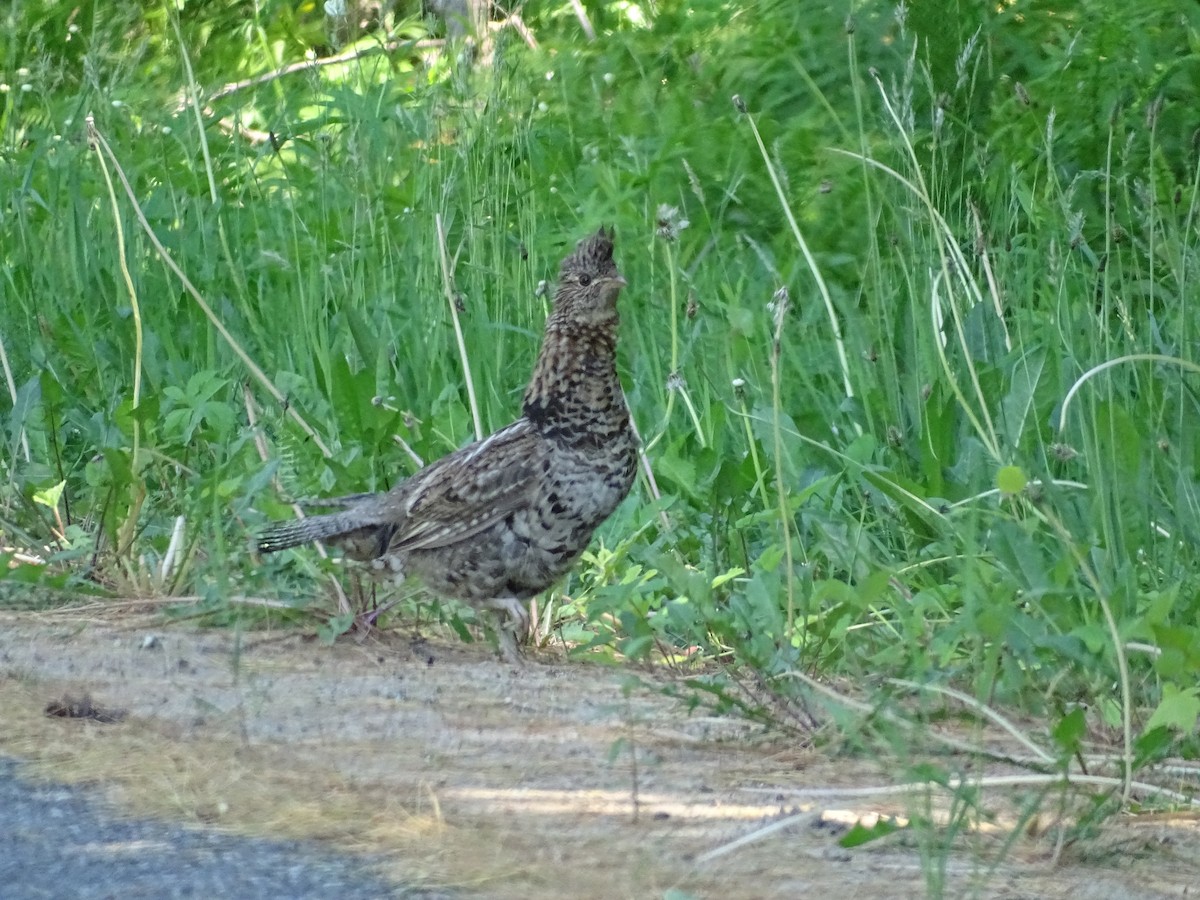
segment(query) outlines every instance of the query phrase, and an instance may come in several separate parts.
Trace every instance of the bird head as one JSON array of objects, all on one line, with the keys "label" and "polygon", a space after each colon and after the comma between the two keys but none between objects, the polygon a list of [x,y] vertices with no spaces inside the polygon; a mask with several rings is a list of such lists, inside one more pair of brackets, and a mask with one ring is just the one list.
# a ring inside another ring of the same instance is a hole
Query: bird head
[{"label": "bird head", "polygon": [[616,302],[620,289],[628,283],[619,272],[613,259],[613,243],[612,232],[602,227],[597,233],[580,241],[575,250],[564,259],[561,266],[559,284],[555,299],[555,312],[585,321],[599,321],[615,317]]}]

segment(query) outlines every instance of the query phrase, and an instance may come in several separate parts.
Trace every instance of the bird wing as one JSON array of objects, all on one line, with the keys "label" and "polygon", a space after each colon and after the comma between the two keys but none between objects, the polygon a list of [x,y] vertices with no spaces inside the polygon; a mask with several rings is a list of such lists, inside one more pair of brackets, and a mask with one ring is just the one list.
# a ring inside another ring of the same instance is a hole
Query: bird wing
[{"label": "bird wing", "polygon": [[404,483],[404,513],[390,543],[391,550],[431,549],[461,542],[477,534],[531,502],[536,489],[546,451],[544,443],[526,419],[521,420],[428,466]]}]

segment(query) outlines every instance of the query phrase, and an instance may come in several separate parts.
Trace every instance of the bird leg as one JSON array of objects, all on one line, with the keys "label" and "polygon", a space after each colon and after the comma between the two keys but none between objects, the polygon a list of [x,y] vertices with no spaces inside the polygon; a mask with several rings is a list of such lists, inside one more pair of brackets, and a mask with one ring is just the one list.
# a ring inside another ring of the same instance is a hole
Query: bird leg
[{"label": "bird leg", "polygon": [[501,655],[506,662],[515,665],[521,665],[522,659],[518,647],[518,636],[523,640],[527,640],[529,633],[529,615],[525,605],[514,597],[489,599],[483,605],[498,612],[507,614],[507,621],[499,622],[496,632]]},{"label": "bird leg", "polygon": [[[385,587],[390,584],[394,588],[400,588],[405,582],[403,571],[394,561],[376,558],[370,561],[370,570],[374,573],[385,573],[385,577],[371,579],[371,595],[372,609],[366,609],[366,597],[363,593],[361,606],[364,610],[355,616],[355,627],[362,632],[364,637],[373,629],[377,621],[381,616],[404,600],[412,591],[381,604],[378,600],[378,594],[381,585]],[[360,591],[362,583],[359,579]]]},{"label": "bird leg", "polygon": [[355,627],[363,632],[364,637],[372,630],[380,616],[400,603],[403,598],[398,598],[376,606],[372,609],[366,610],[356,616],[355,621]]}]

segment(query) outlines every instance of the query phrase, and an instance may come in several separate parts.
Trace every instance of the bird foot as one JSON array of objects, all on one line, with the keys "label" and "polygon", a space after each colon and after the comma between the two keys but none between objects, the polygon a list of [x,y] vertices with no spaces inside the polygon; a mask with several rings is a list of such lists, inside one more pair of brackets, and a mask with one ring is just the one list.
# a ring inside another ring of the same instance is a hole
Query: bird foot
[{"label": "bird foot", "polygon": [[529,638],[529,614],[524,604],[513,597],[488,600],[485,605],[493,610],[507,614],[507,621],[498,622],[496,632],[500,653],[505,662],[514,665],[521,665],[523,661],[519,648],[519,642],[527,642]]},{"label": "bird foot", "polygon": [[392,601],[363,612],[355,616],[354,623],[354,630],[360,633],[361,638],[365,638],[372,630],[376,625],[378,619],[386,612],[396,605],[400,601]]},{"label": "bird foot", "polygon": [[524,659],[520,651],[515,634],[506,624],[501,624],[497,629],[497,638],[501,657],[505,663],[515,666],[520,666],[524,665]]}]

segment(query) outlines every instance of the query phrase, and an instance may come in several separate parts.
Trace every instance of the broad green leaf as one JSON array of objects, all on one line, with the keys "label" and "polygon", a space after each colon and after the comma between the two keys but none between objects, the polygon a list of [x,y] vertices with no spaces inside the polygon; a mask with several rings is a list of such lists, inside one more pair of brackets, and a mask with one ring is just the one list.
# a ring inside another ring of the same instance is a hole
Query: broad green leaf
[{"label": "broad green leaf", "polygon": [[1082,741],[1086,735],[1086,716],[1082,707],[1078,707],[1062,717],[1055,725],[1052,730],[1052,736],[1060,748],[1067,754],[1075,754],[1080,749]]},{"label": "broad green leaf", "polygon": [[1163,684],[1163,697],[1145,727],[1148,731],[1160,726],[1172,728],[1184,735],[1193,733],[1200,715],[1200,688],[1190,687],[1182,689],[1169,682]]},{"label": "broad green leaf", "polygon": [[33,496],[34,501],[53,509],[57,508],[66,484],[64,480],[51,487],[41,491],[35,492]]}]

